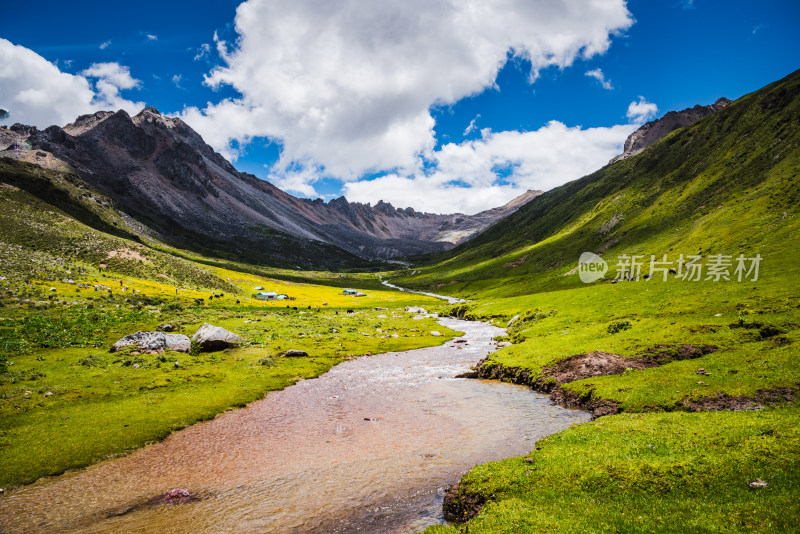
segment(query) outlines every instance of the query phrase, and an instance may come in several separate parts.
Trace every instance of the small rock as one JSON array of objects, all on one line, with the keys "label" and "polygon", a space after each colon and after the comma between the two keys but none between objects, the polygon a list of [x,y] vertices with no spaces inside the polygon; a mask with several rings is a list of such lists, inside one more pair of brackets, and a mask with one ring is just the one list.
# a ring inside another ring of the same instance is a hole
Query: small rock
[{"label": "small rock", "polygon": [[523,461],[525,463],[534,463],[534,458],[524,458]]},{"label": "small rock", "polygon": [[710,373],[706,372],[706,371],[704,368],[700,368],[695,371],[696,374],[701,375],[710,376]]},{"label": "small rock", "polygon": [[54,395],[55,394],[51,391],[49,391],[45,393],[44,396],[47,397]]},{"label": "small rock", "polygon": [[754,481],[750,482],[748,482],[748,486],[752,488],[758,488],[767,487],[768,483],[759,478]]},{"label": "small rock", "polygon": [[177,361],[174,362],[174,367],[177,368],[181,367],[180,366],[179,362]]},{"label": "small rock", "polygon": [[510,319],[507,324],[506,327],[507,328],[514,324],[520,317],[521,316],[517,314]]},{"label": "small rock", "polygon": [[716,314],[713,316],[718,317],[723,315],[720,313]]},{"label": "small rock", "polygon": [[132,367],[134,369],[138,369],[140,368],[139,364],[133,364]]},{"label": "small rock", "polygon": [[306,351],[294,349],[290,349],[281,354],[282,357],[306,357],[309,355]]},{"label": "small rock", "polygon": [[160,497],[160,500],[165,503],[176,504],[180,504],[199,500],[198,496],[184,489],[173,489]]},{"label": "small rock", "polygon": [[417,315],[412,318],[414,320],[421,320],[425,318],[425,316],[421,315]]},{"label": "small rock", "polygon": [[438,331],[431,331],[431,335],[436,337],[441,336],[441,333]]},{"label": "small rock", "polygon": [[502,348],[505,347],[513,345],[511,344],[513,343],[506,341],[502,341],[504,342],[499,342],[497,345],[498,348]]}]

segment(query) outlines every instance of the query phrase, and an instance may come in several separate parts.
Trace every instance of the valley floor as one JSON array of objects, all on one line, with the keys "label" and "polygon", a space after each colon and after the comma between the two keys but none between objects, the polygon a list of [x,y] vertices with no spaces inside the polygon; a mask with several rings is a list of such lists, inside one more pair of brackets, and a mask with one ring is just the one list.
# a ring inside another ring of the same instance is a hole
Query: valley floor
[{"label": "valley floor", "polygon": [[[3,291],[0,309],[0,469],[0,488],[7,489],[125,453],[167,436],[172,432],[263,397],[267,392],[282,389],[300,380],[316,377],[340,362],[366,354],[404,350],[441,344],[456,334],[426,317],[404,311],[407,305],[437,306],[440,301],[417,295],[365,289],[365,297],[343,296],[341,288],[276,280],[217,268],[214,273],[229,286],[229,292],[182,287],[100,271],[78,263],[53,269],[49,280],[12,278],[0,282]],[[175,332],[191,336],[203,322],[221,326],[245,338],[242,346],[214,352],[171,352],[150,354],[127,350],[109,353],[112,343],[138,330],[152,331],[169,324]],[[292,296],[291,301],[260,301],[252,297],[257,286]],[[288,349],[306,350],[308,357],[279,357]]]}]

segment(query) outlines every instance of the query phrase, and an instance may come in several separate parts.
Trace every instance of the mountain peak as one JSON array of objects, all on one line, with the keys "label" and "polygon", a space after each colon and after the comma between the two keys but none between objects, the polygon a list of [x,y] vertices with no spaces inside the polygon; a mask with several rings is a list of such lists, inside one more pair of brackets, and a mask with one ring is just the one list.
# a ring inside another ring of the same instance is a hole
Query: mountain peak
[{"label": "mountain peak", "polygon": [[657,141],[676,129],[689,125],[721,109],[731,103],[729,99],[721,97],[713,105],[699,105],[679,111],[669,111],[663,117],[646,123],[630,135],[625,141],[623,153],[609,161],[612,163],[638,154]]}]

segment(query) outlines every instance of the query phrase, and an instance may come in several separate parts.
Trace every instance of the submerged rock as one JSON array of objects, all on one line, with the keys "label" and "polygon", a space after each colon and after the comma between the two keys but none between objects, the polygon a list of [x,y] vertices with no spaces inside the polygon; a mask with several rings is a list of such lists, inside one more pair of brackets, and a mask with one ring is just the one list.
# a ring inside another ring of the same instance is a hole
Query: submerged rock
[{"label": "submerged rock", "polygon": [[217,351],[236,346],[244,341],[241,337],[223,328],[205,323],[192,336],[191,341],[198,343],[203,351]]},{"label": "submerged rock", "polygon": [[148,331],[139,331],[124,337],[119,340],[111,347],[110,352],[115,352],[127,346],[136,346],[140,351],[157,352],[162,352],[169,350],[184,352],[190,352],[191,342],[187,336],[180,334],[170,334],[162,332]]}]

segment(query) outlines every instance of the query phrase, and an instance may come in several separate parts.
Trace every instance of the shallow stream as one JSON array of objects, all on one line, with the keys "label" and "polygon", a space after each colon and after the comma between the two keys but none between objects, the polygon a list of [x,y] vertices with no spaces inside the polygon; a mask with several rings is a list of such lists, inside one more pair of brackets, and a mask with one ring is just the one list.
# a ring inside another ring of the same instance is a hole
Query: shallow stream
[{"label": "shallow stream", "polygon": [[[306,380],[245,407],[175,433],[165,440],[126,456],[25,486],[0,497],[0,532],[10,534],[20,532],[289,533],[417,532],[442,521],[441,505],[443,490],[477,464],[528,453],[537,439],[590,418],[586,412],[563,409],[525,387],[496,382],[455,378],[495,348],[492,338],[502,332],[494,326],[443,318],[440,323],[467,334],[442,346],[361,358],[340,364],[317,379]],[[147,504],[149,499],[177,487],[199,494],[201,500],[184,504]]]}]

